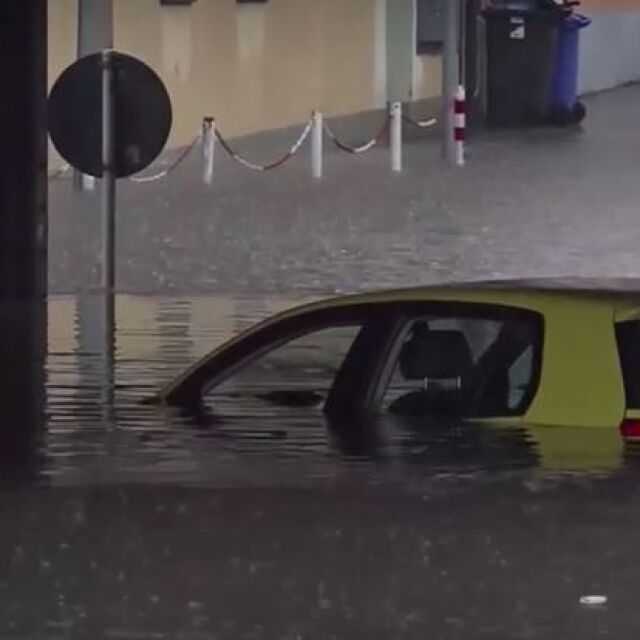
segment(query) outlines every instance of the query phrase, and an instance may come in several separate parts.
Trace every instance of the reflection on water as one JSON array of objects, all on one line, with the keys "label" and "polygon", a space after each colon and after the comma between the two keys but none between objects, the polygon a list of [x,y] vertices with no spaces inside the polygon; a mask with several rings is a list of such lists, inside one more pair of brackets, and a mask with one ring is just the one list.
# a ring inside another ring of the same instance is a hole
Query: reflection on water
[{"label": "reflection on water", "polygon": [[629,453],[625,459],[618,433],[602,430],[502,427],[470,427],[421,434],[406,426],[380,420],[339,424],[277,411],[245,418],[234,411],[234,418],[223,423],[209,417],[185,416],[175,409],[144,406],[139,402],[198,358],[253,322],[302,300],[219,297],[169,299],[158,297],[120,296],[117,306],[116,358],[112,372],[108,367],[100,297],[54,297],[50,302],[48,378],[48,423],[42,450],[40,476],[53,483],[119,482],[181,483],[211,486],[302,486],[343,481],[420,483],[425,478],[524,470],[528,473],[586,472],[593,473],[610,472],[630,464]]}]

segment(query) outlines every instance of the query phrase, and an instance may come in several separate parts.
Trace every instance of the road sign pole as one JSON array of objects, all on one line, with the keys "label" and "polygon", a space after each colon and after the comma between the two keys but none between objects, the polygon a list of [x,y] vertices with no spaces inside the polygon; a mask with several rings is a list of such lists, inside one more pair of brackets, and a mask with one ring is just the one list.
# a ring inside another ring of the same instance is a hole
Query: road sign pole
[{"label": "road sign pole", "polygon": [[[115,336],[115,219],[116,209],[115,142],[115,91],[113,58],[111,50],[103,50],[102,55],[102,161],[103,168],[102,181],[102,241],[103,245],[102,268],[102,284],[104,299],[105,375],[105,383],[103,405],[110,411],[113,406],[114,394]],[[113,416],[105,414],[104,418],[110,421]]]},{"label": "road sign pole", "polygon": [[[171,101],[165,86],[155,72],[141,61],[106,47],[103,51],[82,58],[69,66],[55,82],[48,99],[49,113],[48,121],[50,138],[61,156],[72,166],[85,174],[101,178],[101,287],[104,311],[102,313],[106,372],[104,401],[108,414],[112,406],[115,353],[116,269],[116,178],[128,177],[144,169],[160,154],[166,143],[171,129],[172,115]],[[140,127],[139,123],[144,121],[150,113],[154,113],[154,126]],[[120,154],[120,148],[136,149],[134,154]]]},{"label": "road sign pole", "polygon": [[102,188],[102,241],[103,245],[102,280],[102,286],[105,292],[113,292],[115,283],[115,201],[116,191],[114,159],[114,127],[115,123],[114,102],[114,81],[113,62],[110,50],[105,50],[102,54],[103,65],[102,72],[102,161],[103,165]]},{"label": "road sign pole", "polygon": [[[79,58],[113,48],[113,0],[78,0],[77,11],[78,16],[77,33],[77,57]],[[76,169],[74,173],[74,187],[77,191],[86,192],[94,191],[96,181],[94,177],[83,173]]]}]

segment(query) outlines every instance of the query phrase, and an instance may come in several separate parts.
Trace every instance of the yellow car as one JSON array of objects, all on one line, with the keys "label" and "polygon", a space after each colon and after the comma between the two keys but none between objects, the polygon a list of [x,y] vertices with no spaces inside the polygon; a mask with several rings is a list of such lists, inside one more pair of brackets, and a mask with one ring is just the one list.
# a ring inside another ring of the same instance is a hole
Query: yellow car
[{"label": "yellow car", "polygon": [[605,428],[619,440],[640,437],[640,289],[634,281],[540,280],[495,282],[375,292],[339,297],[289,310],[255,326],[209,354],[159,393],[157,402],[185,407],[204,407],[220,420],[250,415],[263,421],[276,416],[281,423],[306,416],[386,416],[419,429],[465,423],[530,427]]}]

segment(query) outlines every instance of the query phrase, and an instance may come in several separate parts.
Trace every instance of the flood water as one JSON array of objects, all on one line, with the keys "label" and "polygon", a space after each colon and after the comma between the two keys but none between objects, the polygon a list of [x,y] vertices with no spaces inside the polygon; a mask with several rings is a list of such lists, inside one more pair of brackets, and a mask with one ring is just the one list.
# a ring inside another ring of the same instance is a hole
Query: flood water
[{"label": "flood water", "polygon": [[[639,625],[637,609],[640,514],[640,479],[632,451],[624,451],[617,435],[599,430],[520,430],[420,439],[388,433],[368,439],[365,425],[351,425],[356,435],[316,422],[281,422],[274,415],[204,427],[172,411],[139,405],[139,401],[199,356],[259,318],[298,301],[281,298],[120,296],[117,314],[117,353],[112,379],[103,356],[99,298],[60,296],[50,299],[46,426],[30,478],[1,491],[0,636],[6,638],[216,639],[221,638],[631,638]],[[605,607],[580,604],[584,595],[607,595]]]},{"label": "flood water", "polygon": [[[197,358],[251,322],[298,301],[281,292],[308,294],[485,278],[572,275],[611,277],[639,275],[637,116],[640,92],[637,86],[587,98],[589,116],[582,131],[536,130],[475,138],[464,173],[442,169],[438,144],[407,143],[404,173],[392,177],[385,148],[358,157],[327,154],[325,180],[315,183],[302,154],[277,173],[250,174],[220,156],[213,188],[203,188],[200,155],[195,153],[166,180],[145,185],[119,184],[118,288],[141,294],[118,297],[115,367],[105,365],[98,299],[72,295],[51,297],[47,370],[47,418],[28,476],[0,491],[0,638],[93,638],[157,640],[416,638],[463,640],[636,638],[640,629],[637,601],[640,590],[640,466],[634,450],[624,450],[616,432],[578,429],[510,429],[421,437],[372,424],[334,425],[265,415],[204,426],[189,417],[138,402]],[[50,287],[55,293],[72,293],[98,285],[100,269],[100,222],[98,192],[78,197],[65,179],[50,184]],[[289,131],[282,139],[241,141],[247,157],[269,159],[289,144]],[[606,595],[606,606],[583,605],[582,596]]]},{"label": "flood water", "polygon": [[473,440],[480,430],[478,426],[463,434],[414,437],[387,424],[333,424],[306,411],[293,415],[283,409],[236,407],[225,421],[203,421],[174,408],[143,405],[143,401],[193,363],[235,334],[271,314],[299,303],[304,299],[245,297],[170,298],[128,295],[117,298],[115,362],[110,368],[106,356],[100,296],[53,296],[49,306],[49,354],[47,362],[47,425],[36,475],[40,482],[54,486],[93,483],[168,483],[212,487],[320,487],[333,482],[390,484],[419,483],[449,476],[482,475],[498,469],[510,472],[526,470],[542,473],[611,473],[628,467],[630,463],[616,431],[508,427]]}]

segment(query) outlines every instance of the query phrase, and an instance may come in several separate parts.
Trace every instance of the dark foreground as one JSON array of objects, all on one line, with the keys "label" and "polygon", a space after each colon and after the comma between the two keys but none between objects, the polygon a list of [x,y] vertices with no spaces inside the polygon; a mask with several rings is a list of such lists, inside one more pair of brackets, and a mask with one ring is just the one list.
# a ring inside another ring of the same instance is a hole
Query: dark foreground
[{"label": "dark foreground", "polygon": [[[638,481],[552,481],[533,488],[519,477],[462,482],[443,480],[422,491],[370,487],[357,489],[336,485],[313,489],[191,489],[123,486],[28,490],[2,494],[4,564],[0,608],[2,637],[9,638],[268,638],[633,638],[638,632],[637,597],[639,552],[636,533],[640,524]],[[579,604],[581,594],[607,594],[609,606],[589,609]]]}]

